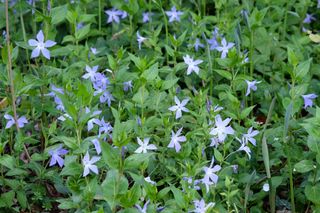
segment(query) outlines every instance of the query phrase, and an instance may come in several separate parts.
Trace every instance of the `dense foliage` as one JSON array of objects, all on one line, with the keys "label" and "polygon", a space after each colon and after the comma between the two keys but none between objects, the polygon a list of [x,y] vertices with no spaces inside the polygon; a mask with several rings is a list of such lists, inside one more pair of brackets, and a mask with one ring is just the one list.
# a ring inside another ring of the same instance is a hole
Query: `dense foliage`
[{"label": "dense foliage", "polygon": [[1,57],[0,64],[0,210],[6,212],[177,212],[271,212],[286,210],[293,212],[320,212],[320,109],[316,105],[319,92],[320,61],[319,54],[320,35],[318,35],[320,2],[308,0],[187,0],[111,0],[107,1],[97,0],[10,0],[8,5],[2,0],[0,4]]}]

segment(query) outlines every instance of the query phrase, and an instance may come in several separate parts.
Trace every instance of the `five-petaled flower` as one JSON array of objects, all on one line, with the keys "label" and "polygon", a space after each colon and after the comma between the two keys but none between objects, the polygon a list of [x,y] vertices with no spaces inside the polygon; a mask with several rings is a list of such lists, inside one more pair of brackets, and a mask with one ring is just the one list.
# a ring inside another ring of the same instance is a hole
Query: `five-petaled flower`
[{"label": "five-petaled flower", "polygon": [[195,60],[194,62],[193,58],[192,58],[188,55],[187,55],[183,57],[184,61],[188,66],[187,73],[187,75],[189,75],[194,71],[198,76],[199,72],[199,68],[198,65],[204,61],[200,60]]},{"label": "five-petaled flower", "polygon": [[214,136],[217,136],[219,142],[223,142],[226,138],[228,134],[233,135],[234,133],[234,131],[232,127],[227,125],[230,123],[231,119],[232,118],[226,118],[226,119],[222,121],[221,117],[219,114],[215,116],[215,127],[211,129],[210,134]]},{"label": "five-petaled flower", "polygon": [[302,96],[304,100],[304,109],[306,109],[308,107],[312,107],[313,103],[312,99],[314,99],[318,97],[317,95],[313,94],[309,94],[305,95],[302,95]]},{"label": "five-petaled flower", "polygon": [[120,17],[118,17],[123,15],[123,12],[119,10],[115,9],[117,8],[113,8],[110,10],[106,10],[105,12],[108,16],[107,24],[108,23],[112,23],[113,21],[117,23],[121,22],[120,21]]},{"label": "five-petaled flower", "polygon": [[146,12],[142,14],[143,16],[143,23],[146,23],[150,21],[150,17],[154,14],[150,12]]},{"label": "five-petaled flower", "polygon": [[217,165],[216,164],[213,168],[214,159],[213,157],[211,163],[209,167],[204,167],[203,169],[205,173],[204,177],[201,182],[205,184],[207,193],[209,192],[209,186],[218,182],[218,178],[220,178],[215,173],[221,170],[221,166]]},{"label": "five-petaled flower", "polygon": [[246,138],[244,139],[248,141],[255,146],[256,146],[256,139],[254,138],[252,138],[259,134],[259,131],[257,130],[253,130],[253,127],[251,127],[247,130],[249,131],[245,134],[243,134],[243,137]]},{"label": "five-petaled flower", "polygon": [[143,140],[142,142],[140,138],[137,138],[137,141],[140,146],[139,148],[135,150],[135,153],[147,153],[147,150],[157,150],[157,147],[155,145],[151,144],[149,144],[149,142],[150,138],[147,138],[143,139]]},{"label": "five-petaled flower", "polygon": [[207,210],[215,205],[215,203],[211,202],[206,205],[204,199],[200,199],[202,200],[196,200],[192,201],[194,202],[195,209],[191,212],[198,213],[206,213]]},{"label": "five-petaled flower", "polygon": [[141,213],[147,213],[147,208],[150,201],[149,199],[144,205],[143,208],[139,205],[136,204],[135,206],[139,211]]},{"label": "five-petaled flower", "polygon": [[137,38],[139,49],[140,50],[141,49],[141,45],[147,38],[141,36],[138,30],[137,32]]},{"label": "five-petaled flower", "polygon": [[64,155],[68,153],[68,150],[62,148],[62,147],[61,143],[56,149],[50,150],[48,152],[51,156],[51,158],[49,166],[52,166],[58,163],[59,166],[62,167],[63,167],[64,163],[64,159],[60,156],[63,155]]},{"label": "five-petaled flower", "polygon": [[[8,114],[5,114],[4,117],[7,121],[8,119],[8,121],[5,128],[7,128],[5,129],[12,127],[15,123],[15,121],[14,117]],[[29,123],[28,122],[25,116],[20,117],[20,119],[17,115],[17,123],[19,128],[23,128],[25,124]]]},{"label": "five-petaled flower", "polygon": [[227,43],[226,39],[224,37],[221,42],[221,45],[223,45],[216,48],[219,52],[223,52],[221,54],[221,58],[225,58],[226,57],[229,50],[230,49],[234,46],[234,43],[230,42],[231,43]]},{"label": "five-petaled flower", "polygon": [[85,67],[87,73],[82,76],[82,78],[86,79],[90,78],[90,79],[92,82],[95,81],[95,76],[97,73],[98,67],[99,67],[98,65],[91,68],[90,66],[86,65],[86,69]]},{"label": "five-petaled flower", "polygon": [[171,9],[171,11],[167,11],[165,12],[169,18],[169,22],[177,21],[180,22],[180,16],[183,15],[183,12],[179,11],[177,11],[175,6],[174,5]]},{"label": "five-petaled flower", "polygon": [[41,29],[36,36],[37,40],[33,39],[30,39],[28,42],[29,45],[37,48],[33,49],[31,56],[31,58],[35,58],[39,56],[41,52],[44,57],[48,59],[50,59],[50,53],[48,49],[46,49],[46,48],[54,46],[57,43],[55,42],[50,40],[44,41],[44,35],[42,31]]},{"label": "five-petaled flower", "polygon": [[313,18],[315,17],[311,14],[308,14],[307,12],[305,19],[304,18],[303,23],[309,24],[314,20],[316,20],[316,18]]},{"label": "five-petaled flower", "polygon": [[181,134],[181,132],[183,128],[180,128],[175,134],[173,130],[172,133],[171,140],[168,146],[167,147],[171,148],[175,148],[176,152],[179,152],[181,148],[180,142],[184,142],[186,141],[186,137],[184,136],[180,136]]},{"label": "five-petaled flower", "polygon": [[256,91],[257,89],[256,83],[257,84],[261,83],[261,81],[256,81],[258,80],[251,81],[245,80],[247,84],[247,88],[246,95],[244,96],[248,96],[250,94],[251,90]]},{"label": "five-petaled flower", "polygon": [[235,139],[238,140],[241,144],[240,148],[236,151],[245,151],[249,158],[250,160],[251,158],[251,151],[249,147],[247,145],[247,140],[243,137],[242,136],[241,140],[238,138]]},{"label": "five-petaled flower", "polygon": [[98,174],[98,169],[96,165],[93,164],[100,160],[100,158],[101,157],[93,156],[90,161],[90,158],[89,153],[87,152],[82,161],[84,168],[83,177],[87,176],[90,172],[90,170],[96,174]]},{"label": "five-petaled flower", "polygon": [[189,110],[184,106],[188,103],[189,99],[185,99],[180,102],[180,100],[175,96],[174,98],[176,105],[170,107],[169,110],[171,111],[175,111],[176,113],[176,117],[174,118],[179,119],[182,115],[182,111],[187,112],[189,112]]}]

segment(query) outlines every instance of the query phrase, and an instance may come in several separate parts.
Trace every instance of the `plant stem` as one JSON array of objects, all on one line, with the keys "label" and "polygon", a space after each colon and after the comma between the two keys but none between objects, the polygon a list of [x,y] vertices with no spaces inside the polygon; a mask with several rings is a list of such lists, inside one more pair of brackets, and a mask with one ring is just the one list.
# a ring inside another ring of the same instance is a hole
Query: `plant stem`
[{"label": "plant stem", "polygon": [[98,8],[99,22],[99,31],[101,31],[101,0],[99,0],[98,3]]},{"label": "plant stem", "polygon": [[[12,108],[14,115],[15,124],[18,132],[20,131],[20,129],[17,120],[17,114],[16,105],[15,101],[16,101],[14,85],[13,78],[12,64],[11,53],[10,35],[9,26],[9,17],[8,12],[9,14],[8,7],[8,0],[6,0],[5,5],[6,24],[6,32],[7,54],[8,61],[7,62],[7,68],[8,76],[10,83],[10,90],[12,102]],[[26,144],[23,144],[24,150],[29,160],[31,160],[31,158],[25,145]]]}]

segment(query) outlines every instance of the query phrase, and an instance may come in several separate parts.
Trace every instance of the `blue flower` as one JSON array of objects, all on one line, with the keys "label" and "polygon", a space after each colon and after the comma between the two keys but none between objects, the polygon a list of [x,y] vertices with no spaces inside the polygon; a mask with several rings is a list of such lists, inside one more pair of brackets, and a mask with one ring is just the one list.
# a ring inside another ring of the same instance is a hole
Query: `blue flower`
[{"label": "blue flower", "polygon": [[64,159],[60,157],[62,156],[60,155],[64,155],[68,153],[68,151],[62,148],[62,147],[61,143],[56,149],[50,150],[48,152],[51,156],[51,160],[49,166],[52,166],[58,163],[59,166],[62,167],[63,167],[64,163]]},{"label": "blue flower", "polygon": [[[15,121],[14,117],[8,114],[5,114],[4,117],[7,121],[8,119],[8,121],[5,128],[7,128],[5,129],[12,127],[15,123]],[[17,123],[19,128],[23,128],[25,124],[29,123],[28,122],[25,116],[20,117],[20,119],[17,115]]]},{"label": "blue flower", "polygon": [[82,161],[84,168],[83,177],[87,176],[90,172],[91,171],[95,173],[96,174],[98,174],[98,169],[96,165],[93,164],[100,160],[100,157],[94,156],[90,161],[90,156],[88,152],[87,152]]},{"label": "blue flower", "polygon": [[174,5],[171,9],[171,11],[167,11],[165,12],[169,18],[169,22],[177,21],[180,22],[180,16],[183,15],[183,12],[179,11],[177,11],[175,6]]},{"label": "blue flower", "polygon": [[29,45],[35,47],[36,47],[32,52],[31,58],[34,58],[39,57],[40,53],[42,53],[42,54],[45,58],[50,59],[50,53],[48,49],[45,48],[51,47],[57,44],[56,43],[56,42],[50,40],[44,41],[44,36],[42,30],[40,30],[36,37],[37,39],[38,40],[32,39],[31,38],[28,42]]}]

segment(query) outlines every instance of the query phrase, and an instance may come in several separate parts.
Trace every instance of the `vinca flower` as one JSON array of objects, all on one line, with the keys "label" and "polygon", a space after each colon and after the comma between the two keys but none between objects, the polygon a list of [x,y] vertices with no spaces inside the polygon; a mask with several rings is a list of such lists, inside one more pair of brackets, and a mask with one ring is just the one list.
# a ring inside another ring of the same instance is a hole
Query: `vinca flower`
[{"label": "vinca flower", "polygon": [[51,156],[51,158],[49,166],[52,166],[58,163],[59,166],[62,167],[63,167],[64,163],[64,159],[60,156],[63,155],[64,155],[68,153],[68,150],[62,148],[62,147],[61,143],[56,149],[50,150],[48,152]]},{"label": "vinca flower", "polygon": [[[12,127],[15,123],[14,117],[8,114],[5,114],[4,117],[7,121],[8,119],[8,121],[5,127],[7,129]],[[29,123],[28,122],[25,116],[23,116],[19,118],[17,114],[17,123],[19,128],[23,128],[25,124]]]},{"label": "vinca flower", "polygon": [[137,138],[138,143],[140,146],[139,148],[135,150],[135,153],[147,153],[147,150],[157,150],[157,147],[155,145],[151,144],[149,146],[149,142],[150,138],[145,138],[143,141],[143,143],[140,138]]},{"label": "vinca flower", "polygon": [[247,84],[247,88],[246,95],[247,96],[250,94],[251,90],[256,91],[257,89],[256,83],[257,84],[261,83],[261,81],[255,81],[257,80],[251,81],[245,80]]},{"label": "vinca flower", "polygon": [[236,151],[245,151],[249,158],[250,160],[251,158],[251,151],[249,147],[247,146],[247,142],[245,138],[243,136],[241,140],[238,138],[235,139],[238,140],[241,144],[240,148]]},{"label": "vinca flower", "polygon": [[180,142],[184,142],[186,141],[186,137],[184,136],[180,136],[181,134],[181,132],[183,128],[180,128],[177,132],[177,133],[172,132],[171,140],[168,146],[167,147],[171,148],[175,148],[176,152],[179,152],[181,148]]},{"label": "vinca flower", "polygon": [[82,76],[82,78],[86,79],[90,78],[90,79],[92,82],[95,81],[95,76],[97,72],[99,66],[96,66],[92,67],[92,68],[87,65],[86,64],[86,68],[85,68],[87,73]]},{"label": "vinca flower", "polygon": [[141,36],[138,30],[137,32],[137,38],[139,49],[140,50],[141,49],[141,45],[147,38]]},{"label": "vinca flower", "polygon": [[210,134],[214,136],[217,136],[217,138],[219,141],[220,142],[224,142],[228,134],[233,135],[234,133],[234,131],[232,127],[227,125],[230,123],[231,119],[232,118],[226,118],[226,119],[222,121],[221,117],[219,114],[215,116],[215,127],[211,129]]},{"label": "vinca flower", "polygon": [[98,169],[96,165],[93,164],[100,160],[100,157],[94,156],[93,156],[90,161],[90,156],[88,152],[86,152],[86,155],[84,157],[82,161],[84,168],[83,177],[87,176],[90,172],[91,171],[95,173],[96,174],[98,174]]},{"label": "vinca flower", "polygon": [[126,93],[129,89],[132,91],[133,85],[132,84],[132,80],[128,81],[123,83],[123,89]]},{"label": "vinca flower", "polygon": [[90,49],[92,53],[92,54],[96,55],[98,52],[96,48],[92,47]]},{"label": "vinca flower", "polygon": [[148,176],[149,177],[144,178],[145,181],[153,185],[156,185],[156,182],[151,180],[152,179]]},{"label": "vinca flower", "polygon": [[104,118],[100,119],[102,120],[96,119],[94,120],[94,124],[95,122],[99,127],[99,135],[98,137],[102,136],[100,135],[103,134],[108,134],[111,138],[111,132],[113,129],[113,128],[109,122],[105,122]]},{"label": "vinca flower", "polygon": [[101,153],[101,148],[100,143],[98,139],[92,139],[91,141],[93,144],[98,155],[99,154]]},{"label": "vinca flower", "polygon": [[147,207],[150,201],[149,199],[144,205],[143,208],[139,205],[136,204],[135,206],[139,211],[141,213],[147,213]]},{"label": "vinca flower", "polygon": [[196,40],[194,44],[195,51],[198,51],[199,47],[202,48],[204,48],[204,44],[201,43],[199,38],[196,38]]},{"label": "vinca flower", "polygon": [[184,99],[181,103],[180,100],[175,96],[174,98],[176,105],[170,107],[169,110],[175,112],[176,112],[176,114],[175,118],[178,119],[182,116],[182,111],[187,112],[189,112],[189,110],[184,106],[188,103],[189,99]]},{"label": "vinca flower", "polygon": [[255,146],[256,146],[256,139],[252,138],[259,134],[259,131],[258,130],[254,130],[253,132],[253,127],[251,127],[247,130],[249,131],[245,134],[243,134],[243,137],[246,138],[244,139],[248,141]]},{"label": "vinca flower", "polygon": [[302,95],[302,96],[304,100],[304,109],[309,108],[307,107],[311,107],[313,106],[313,102],[312,100],[318,97],[317,95],[313,94],[309,94],[305,95]]},{"label": "vinca flower", "polygon": [[203,180],[202,178],[202,183],[204,183],[206,187],[207,193],[209,192],[209,187],[213,184],[217,184],[219,176],[215,174],[215,173],[221,170],[221,166],[217,165],[216,164],[213,168],[214,159],[213,157],[211,163],[209,167],[204,167],[203,169],[205,173]]},{"label": "vinca flower", "polygon": [[220,53],[221,51],[221,58],[226,58],[227,54],[230,48],[231,49],[234,45],[234,43],[227,43],[226,39],[224,37],[221,42],[221,45],[223,45],[216,48]]},{"label": "vinca flower", "polygon": [[315,17],[311,14],[308,14],[307,12],[305,19],[304,18],[303,23],[309,24],[314,20],[316,20],[316,18],[313,18]]},{"label": "vinca flower", "polygon": [[123,15],[122,11],[115,9],[117,8],[113,8],[110,10],[106,10],[105,12],[108,16],[108,18],[107,23],[111,23],[113,22],[120,23],[120,17],[118,17]]},{"label": "vinca flower", "polygon": [[143,16],[143,23],[146,23],[150,21],[150,17],[154,14],[150,12],[146,12],[142,14]]},{"label": "vinca flower", "polygon": [[188,66],[187,73],[187,75],[189,75],[194,71],[198,76],[199,74],[199,69],[198,65],[204,61],[200,60],[195,60],[194,62],[193,58],[192,58],[188,55],[187,55],[183,57],[184,61]]},{"label": "vinca flower", "polygon": [[180,22],[180,16],[183,15],[183,12],[179,11],[177,11],[175,6],[174,5],[171,9],[171,11],[167,11],[165,12],[169,18],[169,22],[177,21]]},{"label": "vinca flower", "polygon": [[197,200],[193,201],[194,203],[195,209],[191,212],[198,213],[206,213],[207,210],[215,205],[215,203],[211,202],[206,205],[204,199],[200,199],[202,200]]},{"label": "vinca flower", "polygon": [[36,36],[37,40],[33,39],[30,39],[28,42],[29,45],[37,48],[33,49],[31,56],[31,58],[34,58],[39,57],[40,53],[42,53],[42,54],[45,58],[50,59],[50,53],[48,49],[45,48],[51,47],[57,44],[56,43],[56,42],[50,40],[44,41],[44,35],[42,31],[41,29]]}]

